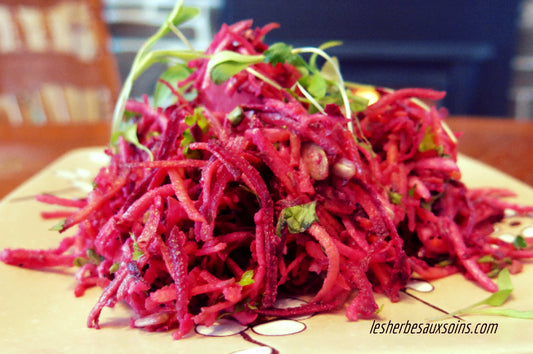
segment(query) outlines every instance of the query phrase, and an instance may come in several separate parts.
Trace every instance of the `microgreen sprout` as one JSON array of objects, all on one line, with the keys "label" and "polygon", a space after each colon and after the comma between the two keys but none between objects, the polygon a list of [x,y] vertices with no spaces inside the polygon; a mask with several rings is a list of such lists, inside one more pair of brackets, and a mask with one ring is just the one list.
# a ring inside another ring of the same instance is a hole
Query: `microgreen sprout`
[{"label": "microgreen sprout", "polygon": [[201,56],[201,54],[192,50],[187,51],[181,50],[163,50],[153,51],[152,48],[156,42],[170,32],[181,33],[176,31],[178,26],[196,16],[199,10],[195,8],[183,6],[184,0],[178,0],[175,6],[172,10],[164,23],[154,35],[145,42],[137,53],[133,61],[130,71],[123,84],[123,87],[116,104],[113,116],[112,131],[118,131],[124,113],[126,102],[129,97],[133,86],[133,82],[149,67],[154,63],[167,61],[171,58],[175,58],[187,61]]},{"label": "microgreen sprout", "polygon": [[[246,55],[229,51],[218,52],[210,58],[206,71],[215,84],[222,84],[234,75],[244,70],[279,90],[283,89],[278,84],[254,69],[252,65],[265,62],[273,65],[287,63],[292,65],[303,75],[290,90],[296,96],[296,89],[303,95],[301,99],[306,101],[320,113],[325,114],[324,105],[330,103],[338,103],[344,107],[345,113],[349,121],[348,127],[353,133],[352,112],[365,109],[368,100],[353,94],[347,90],[337,62],[334,58],[327,54],[323,49],[339,44],[341,42],[328,42],[318,48],[310,47],[293,48],[285,43],[280,42],[272,44],[262,55]],[[321,71],[316,66],[316,57],[321,57],[326,61]],[[311,54],[310,62],[305,61],[301,54]],[[335,102],[335,95],[339,96],[339,101]]]},{"label": "microgreen sprout", "polygon": [[[112,130],[114,134],[120,131],[126,103],[132,89],[134,81],[148,68],[156,62],[170,63],[177,60],[185,63],[193,59],[204,58],[209,58],[207,72],[214,84],[222,84],[234,75],[244,70],[279,90],[283,89],[279,84],[253,68],[254,64],[265,62],[274,65],[278,63],[288,63],[293,65],[302,75],[301,79],[290,89],[292,94],[296,96],[296,89],[304,96],[299,98],[309,103],[315,110],[325,115],[324,106],[329,103],[336,103],[344,107],[345,114],[348,119],[348,128],[353,134],[352,112],[364,110],[368,102],[364,97],[359,97],[346,88],[337,60],[329,55],[324,50],[342,43],[337,41],[327,42],[317,48],[313,47],[294,48],[284,43],[274,43],[261,55],[246,55],[230,51],[221,51],[209,56],[195,51],[177,26],[189,20],[198,13],[198,9],[183,6],[183,0],[179,0],[165,22],[154,35],[149,38],[142,46],[134,59],[129,73],[124,82],[122,90],[116,104],[113,116]],[[187,50],[152,50],[155,43],[170,32],[174,33],[190,48]],[[183,67],[172,67],[162,75],[162,79],[171,84],[187,74]],[[159,104],[165,103],[170,95],[169,90],[158,84],[154,93],[154,99]],[[317,64],[317,57],[322,57],[325,61],[323,68],[319,71]],[[143,150],[148,150],[135,142],[135,139],[127,140]],[[301,54],[311,54],[309,61],[305,61]],[[128,130],[128,134],[133,132]]]},{"label": "microgreen sprout", "polygon": [[533,311],[524,311],[511,309],[495,308],[502,305],[506,302],[514,288],[511,281],[509,270],[506,268],[499,272],[497,282],[498,290],[485,299],[483,300],[461,309],[440,317],[429,319],[432,320],[440,320],[455,316],[474,314],[487,315],[496,315],[515,318],[526,319],[533,319]]}]

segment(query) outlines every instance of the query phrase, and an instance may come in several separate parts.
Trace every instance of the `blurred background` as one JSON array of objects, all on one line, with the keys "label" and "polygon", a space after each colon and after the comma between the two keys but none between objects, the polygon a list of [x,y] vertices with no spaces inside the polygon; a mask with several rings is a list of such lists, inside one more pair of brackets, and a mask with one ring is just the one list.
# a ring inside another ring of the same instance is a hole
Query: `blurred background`
[{"label": "blurred background", "polygon": [[[519,120],[533,120],[533,0],[397,0],[352,1],[348,0],[284,0],[257,1],[243,0],[186,0],[186,4],[200,8],[200,15],[181,28],[196,49],[204,49],[221,23],[231,23],[242,19],[253,18],[257,26],[276,21],[282,26],[267,35],[267,42],[283,41],[295,45],[317,45],[330,40],[342,40],[343,46],[328,49],[329,53],[339,58],[343,74],[347,80],[395,88],[413,86],[445,90],[449,93],[443,103],[453,115],[466,115],[513,118]],[[0,0],[0,119],[16,124],[29,119],[37,123],[53,120],[58,122],[83,119],[83,113],[72,113],[75,107],[83,107],[83,112],[90,111],[92,115],[109,116],[120,83],[126,76],[136,52],[145,39],[155,32],[174,4],[176,0]],[[66,39],[71,49],[55,42],[55,49],[67,51],[75,59],[64,60],[65,56],[50,56],[42,42],[62,28],[71,33]],[[147,71],[134,86],[133,95],[150,94],[162,66]],[[158,47],[185,48],[178,39],[170,35],[159,43]],[[53,74],[62,79],[63,85],[47,84],[44,89],[38,86],[38,80],[53,79]],[[64,102],[54,101],[51,97],[57,92],[72,97]],[[44,21],[47,32],[38,31],[37,24]],[[45,16],[34,12],[36,6],[44,8]],[[76,89],[82,78],[88,88]],[[104,102],[99,106],[91,106],[90,100]],[[89,24],[89,20],[101,21],[102,26]],[[66,111],[75,116],[63,120]],[[24,102],[31,108],[19,109]],[[22,41],[24,48],[20,49],[17,40]],[[33,92],[20,92],[34,87]],[[48,75],[37,74],[38,69]]]}]

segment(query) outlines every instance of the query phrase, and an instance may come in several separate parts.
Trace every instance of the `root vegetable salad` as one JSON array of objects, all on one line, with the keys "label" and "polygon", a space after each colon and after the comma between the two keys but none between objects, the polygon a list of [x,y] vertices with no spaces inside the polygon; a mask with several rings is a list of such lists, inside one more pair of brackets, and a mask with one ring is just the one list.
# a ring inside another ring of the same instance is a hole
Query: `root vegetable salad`
[{"label": "root vegetable salad", "polygon": [[[399,292],[413,274],[425,279],[434,279],[461,272],[491,293],[499,289],[487,273],[507,267],[511,273],[521,271],[520,259],[533,257],[529,239],[522,239],[523,248],[490,237],[495,222],[502,219],[506,208],[522,214],[533,213],[533,208],[514,205],[502,200],[511,193],[497,189],[468,190],[461,181],[457,163],[457,140],[443,122],[446,112],[426,102],[442,100],[444,93],[426,89],[374,90],[380,99],[370,103],[358,93],[365,87],[343,81],[336,62],[323,51],[334,42],[319,48],[293,48],[283,42],[267,46],[262,38],[277,25],[254,28],[251,20],[223,26],[205,52],[151,50],[156,40],[172,30],[182,37],[176,26],[196,13],[178,3],[161,29],[140,49],[117,105],[112,140],[107,152],[112,161],[96,175],[93,191],[83,200],[69,200],[48,195],[37,197],[43,202],[77,208],[55,228],[61,232],[76,226],[76,233],[51,250],[5,249],[0,254],[3,262],[30,268],[77,266],[75,296],[96,285],[104,290],[89,315],[87,325],[98,329],[101,310],[123,300],[136,312],[131,325],[152,330],[172,330],[174,338],[180,338],[198,324],[211,325],[221,316],[231,316],[242,323],[250,323],[264,316],[283,317],[334,310],[343,307],[349,320],[371,317],[378,308],[373,295],[377,291],[398,302]],[[172,63],[157,85],[153,100],[127,100],[134,79],[155,60]],[[277,298],[286,294],[308,294],[312,300],[298,308],[278,309],[273,306]]]}]

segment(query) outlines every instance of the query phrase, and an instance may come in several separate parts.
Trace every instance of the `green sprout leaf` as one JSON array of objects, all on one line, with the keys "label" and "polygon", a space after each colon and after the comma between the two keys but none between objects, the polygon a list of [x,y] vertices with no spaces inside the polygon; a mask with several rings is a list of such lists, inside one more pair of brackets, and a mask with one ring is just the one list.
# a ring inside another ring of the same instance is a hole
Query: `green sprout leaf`
[{"label": "green sprout leaf", "polygon": [[88,249],[87,249],[86,253],[89,260],[90,261],[98,266],[105,258],[98,254],[94,249],[90,248]]},{"label": "green sprout leaf", "polygon": [[263,55],[245,55],[230,51],[222,51],[213,55],[209,61],[206,69],[209,74],[212,81],[217,85],[222,84],[230,78],[245,69],[251,65],[259,63],[263,61]]},{"label": "green sprout leaf", "polygon": [[[332,82],[336,81],[338,77],[337,70],[339,66],[338,60],[336,57],[332,57],[330,61],[325,61],[321,69],[320,70],[321,75],[327,80]],[[310,60],[313,60],[317,55],[318,54],[314,53]]]},{"label": "green sprout leaf", "polygon": [[232,111],[227,114],[227,118],[233,126],[236,126],[240,124],[244,117],[244,113],[241,107],[240,106],[236,106]]},{"label": "green sprout leaf", "polygon": [[248,270],[246,271],[245,271],[241,277],[241,278],[238,283],[239,285],[243,286],[243,287],[254,283],[254,278],[253,280],[254,272],[253,270]]},{"label": "green sprout leaf", "polygon": [[470,312],[474,314],[490,315],[494,315],[507,317],[521,319],[533,319],[533,311],[524,311],[511,309],[492,308],[482,309],[478,310],[474,309]]},{"label": "green sprout leaf", "polygon": [[87,258],[83,257],[76,257],[73,262],[73,265],[77,267],[80,267],[84,265],[89,263],[89,260]]},{"label": "green sprout leaf", "polygon": [[434,133],[430,130],[432,129],[428,127],[426,130],[422,140],[418,148],[419,153],[420,152],[424,152],[433,150],[438,152],[437,153],[442,156],[444,150],[443,146],[436,145],[435,142]]},{"label": "green sprout leaf", "polygon": [[109,273],[112,274],[116,272],[117,270],[118,272],[119,266],[120,266],[118,262],[114,263],[113,262],[113,266],[112,264],[109,269]]},{"label": "green sprout leaf", "polygon": [[200,152],[196,150],[192,151],[188,148],[190,144],[196,140],[191,132],[191,128],[196,125],[206,134],[209,129],[209,123],[203,114],[203,108],[199,107],[195,109],[193,114],[185,117],[184,122],[190,127],[185,130],[182,135],[182,139],[180,143],[180,147],[184,149],[184,154],[189,158],[194,158]]},{"label": "green sprout leaf", "polygon": [[524,237],[520,235],[518,236],[517,236],[513,242],[513,246],[518,250],[527,248],[528,245]]},{"label": "green sprout leaf", "polygon": [[63,231],[66,220],[62,220],[50,228],[50,231],[59,231],[59,232]]},{"label": "green sprout leaf", "polygon": [[205,134],[209,129],[209,123],[207,119],[204,115],[203,112],[203,108],[201,107],[196,107],[193,114],[185,117],[185,123],[190,127],[194,126],[196,123]]},{"label": "green sprout leaf", "polygon": [[474,305],[476,306],[486,304],[492,306],[500,306],[507,300],[514,288],[511,281],[509,270],[506,268],[500,272],[497,281],[498,291],[489,296],[488,298]]},{"label": "green sprout leaf", "polygon": [[318,217],[316,213],[316,201],[304,204],[288,207],[282,210],[277,224],[277,232],[278,236],[281,236],[281,233],[284,227],[287,226],[289,233],[299,233],[303,232],[309,228],[313,223],[318,221]]},{"label": "green sprout leaf", "polygon": [[[191,70],[183,63],[180,63],[170,67],[161,74],[160,79],[175,87],[178,82],[186,78],[191,74]],[[154,106],[159,107],[165,107],[175,103],[177,99],[167,85],[159,81],[158,81],[155,86],[153,98],[154,102]]]},{"label": "green sprout leaf", "polygon": [[180,145],[184,150],[184,154],[188,154],[189,150],[189,145],[195,141],[195,140],[189,129],[188,129],[184,131],[182,135],[182,139]]},{"label": "green sprout leaf", "polygon": [[278,63],[284,64],[292,55],[292,48],[291,46],[281,42],[271,44],[264,54],[265,55],[264,62],[270,63],[274,65]]},{"label": "green sprout leaf", "polygon": [[385,304],[381,304],[378,308],[377,310],[373,313],[377,315],[378,314],[384,309]]},{"label": "green sprout leaf", "polygon": [[481,257],[476,261],[479,263],[490,263],[495,262],[495,260],[493,256],[491,255],[485,255]]},{"label": "green sprout leaf", "polygon": [[133,260],[137,261],[138,260],[144,255],[142,251],[139,247],[136,239],[134,234],[132,232],[130,235],[133,240],[133,247],[132,260]]},{"label": "green sprout leaf", "polygon": [[199,10],[198,8],[190,7],[184,7],[186,6],[179,8],[179,11],[175,11],[170,13],[166,21],[171,23],[175,26],[177,26],[188,21],[193,18],[199,14]]},{"label": "green sprout leaf", "polygon": [[291,64],[298,68],[305,68],[307,65],[306,61],[298,54],[294,54],[292,46],[282,42],[271,44],[264,54],[264,62],[269,63],[273,65],[280,63],[282,64],[287,63]]},{"label": "green sprout leaf", "polygon": [[217,85],[219,85],[227,81],[231,77],[242,71],[251,65],[248,63],[242,63],[231,61],[221,63],[214,67],[212,71],[210,76],[212,81]]},{"label": "green sprout leaf", "polygon": [[[334,70],[331,66],[331,63],[327,60],[322,67],[321,72],[325,79],[330,79],[328,80],[335,81],[336,75]],[[324,50],[337,46],[342,45],[342,41],[329,41],[320,45],[317,49]],[[313,53],[309,60],[309,64],[313,69],[317,69],[316,61],[319,53]],[[329,69],[333,69],[330,73],[332,75],[327,75],[326,72]],[[332,58],[334,62],[338,64],[336,58]]]},{"label": "green sprout leaf", "polygon": [[314,75],[309,75],[302,77],[299,81],[315,99],[321,99],[326,95],[328,86],[325,79],[319,74],[312,74]]},{"label": "green sprout leaf", "polygon": [[533,311],[525,311],[510,309],[494,308],[503,304],[507,301],[514,288],[512,284],[508,268],[505,268],[500,271],[497,280],[498,290],[485,299],[474,304],[448,314],[444,316],[432,319],[430,320],[439,320],[455,316],[474,314],[495,315],[525,319],[533,319]]},{"label": "green sprout leaf", "polygon": [[94,249],[90,248],[86,250],[86,256],[88,257],[76,257],[73,262],[74,266],[80,267],[86,264],[91,263],[97,265],[99,265],[105,258],[97,253]]},{"label": "green sprout leaf", "polygon": [[418,147],[419,152],[424,152],[432,150],[434,150],[437,148],[435,143],[434,142],[434,134],[432,133],[430,128],[428,127],[425,132],[422,141],[420,142],[419,149]]},{"label": "green sprout leaf", "polygon": [[184,0],[178,0],[164,23],[162,25],[155,34],[150,37],[141,47],[134,58],[130,71],[124,82],[113,113],[112,131],[114,132],[118,130],[122,121],[126,103],[132,90],[134,81],[149,67],[156,62],[166,61],[170,58],[177,58],[187,60],[196,57],[202,57],[201,53],[190,51],[179,51],[175,50],[171,51],[152,51],[153,46],[163,37],[172,31],[179,35],[181,33],[177,30],[177,26],[192,18],[198,13],[197,9],[183,6]]},{"label": "green sprout leaf", "polygon": [[126,141],[132,144],[139,149],[146,152],[149,156],[151,161],[153,159],[153,155],[151,151],[145,146],[140,143],[138,139],[137,132],[137,124],[127,121],[129,122],[121,122],[118,130],[114,131],[111,137],[110,144],[115,146],[118,142],[119,137],[123,137]]},{"label": "green sprout leaf", "polygon": [[436,264],[437,267],[444,267],[449,266],[455,263],[454,262],[452,259],[444,259]]},{"label": "green sprout leaf", "polygon": [[388,194],[388,196],[391,203],[395,205],[399,205],[401,202],[402,198],[402,194],[397,192],[391,191],[389,189]]},{"label": "green sprout leaf", "polygon": [[349,99],[350,103],[349,103],[351,111],[354,112],[361,112],[365,110],[368,106],[369,101],[367,98],[357,95],[354,94],[349,91],[347,91],[347,95]]}]

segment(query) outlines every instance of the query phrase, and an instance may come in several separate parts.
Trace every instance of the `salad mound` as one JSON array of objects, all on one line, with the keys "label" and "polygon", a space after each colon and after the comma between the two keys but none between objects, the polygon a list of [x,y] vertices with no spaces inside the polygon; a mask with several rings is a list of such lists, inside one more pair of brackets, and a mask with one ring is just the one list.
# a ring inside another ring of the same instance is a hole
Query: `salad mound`
[{"label": "salad mound", "polygon": [[[142,48],[117,107],[113,136],[109,148],[110,164],[102,168],[94,180],[94,189],[85,199],[73,201],[51,196],[39,196],[40,201],[77,209],[55,227],[60,232],[77,226],[76,234],[65,238],[55,250],[5,249],[0,254],[2,262],[32,268],[77,266],[75,296],[81,296],[87,288],[98,286],[104,290],[89,316],[87,325],[98,329],[101,310],[123,300],[135,311],[131,325],[149,330],[171,330],[176,339],[190,332],[195,325],[210,325],[223,315],[248,325],[264,316],[284,317],[335,310],[345,306],[349,320],[372,317],[378,309],[373,292],[385,293],[392,301],[399,301],[399,292],[413,275],[425,279],[434,279],[460,272],[492,293],[498,289],[490,276],[507,267],[513,273],[521,270],[520,259],[533,257],[529,239],[522,248],[490,237],[494,223],[502,219],[507,208],[522,214],[533,213],[533,208],[514,205],[501,198],[512,194],[501,189],[469,189],[462,183],[457,161],[457,138],[445,125],[446,110],[435,105],[445,93],[427,89],[409,88],[395,91],[344,82],[336,61],[323,51],[333,42],[319,48],[294,48],[281,42],[268,46],[263,38],[276,24],[255,28],[250,20],[223,26],[205,52],[186,51],[173,53]],[[134,79],[150,60],[171,57],[184,61],[170,67],[158,83],[154,99],[124,100]],[[276,299],[289,294],[310,295],[310,301],[298,308],[276,309]],[[175,24],[190,17],[190,9],[177,7],[159,34],[176,29]],[[375,102],[363,97],[367,91],[378,97]]]}]

